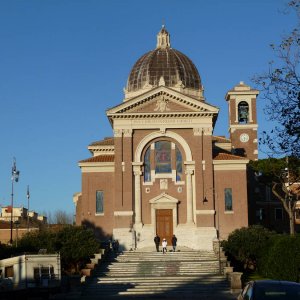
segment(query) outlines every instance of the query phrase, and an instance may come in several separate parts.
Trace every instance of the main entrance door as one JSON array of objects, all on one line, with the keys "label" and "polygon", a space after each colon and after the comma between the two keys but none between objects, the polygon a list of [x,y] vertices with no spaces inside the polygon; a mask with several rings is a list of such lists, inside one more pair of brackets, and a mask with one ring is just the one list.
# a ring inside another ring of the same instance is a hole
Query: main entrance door
[{"label": "main entrance door", "polygon": [[156,212],[156,232],[161,239],[166,238],[169,246],[170,244],[171,246],[171,241],[173,234],[173,210],[171,209],[157,209]]}]

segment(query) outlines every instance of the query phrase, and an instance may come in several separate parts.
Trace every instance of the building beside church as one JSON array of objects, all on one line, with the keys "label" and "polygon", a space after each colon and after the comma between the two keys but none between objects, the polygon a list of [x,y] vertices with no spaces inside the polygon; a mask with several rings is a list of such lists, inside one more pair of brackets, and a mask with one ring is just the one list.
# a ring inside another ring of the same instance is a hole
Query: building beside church
[{"label": "building beside church", "polygon": [[249,160],[256,160],[258,156],[256,102],[258,91],[241,82],[227,92],[225,98],[228,104],[230,138],[212,135],[220,109],[207,101],[197,68],[187,56],[171,47],[170,36],[164,26],[157,35],[156,48],[140,57],[131,70],[124,93],[125,97],[120,104],[107,110],[106,114],[113,129],[113,137],[90,143],[88,148],[92,156],[79,162],[82,174],[82,191],[73,196],[76,207],[76,225],[85,224],[93,228],[99,239],[110,236],[118,240],[125,249],[154,246],[153,239],[156,233],[162,238],[167,238],[169,244],[173,233],[177,236],[179,245],[197,249],[212,249],[213,241],[217,238],[225,238],[235,229],[248,225],[247,166]]}]

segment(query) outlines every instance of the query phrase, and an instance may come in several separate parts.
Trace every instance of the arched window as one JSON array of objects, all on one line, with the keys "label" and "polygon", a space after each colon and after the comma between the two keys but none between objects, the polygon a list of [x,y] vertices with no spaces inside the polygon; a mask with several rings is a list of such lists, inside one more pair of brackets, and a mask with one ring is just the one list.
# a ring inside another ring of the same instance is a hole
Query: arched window
[{"label": "arched window", "polygon": [[[149,145],[144,155],[144,182],[150,182],[155,180],[157,173],[159,178],[163,178],[165,173],[167,178],[173,178],[173,181],[183,181],[183,158],[180,150],[178,146],[169,141],[158,141],[150,145]],[[151,151],[154,151],[154,160],[151,164]]]},{"label": "arched window", "polygon": [[244,124],[248,123],[249,117],[249,106],[247,102],[243,101],[238,104],[238,121],[240,124]]},{"label": "arched window", "polygon": [[181,181],[182,179],[182,157],[181,153],[179,149],[176,144],[175,150],[176,152],[176,181]]},{"label": "arched window", "polygon": [[168,141],[157,141],[159,142],[155,142],[155,173],[159,174],[160,173],[170,173],[172,172],[171,161],[171,143]]},{"label": "arched window", "polygon": [[149,146],[145,153],[144,158],[144,181],[146,182],[150,182],[151,180],[151,173],[150,156],[150,148]]}]

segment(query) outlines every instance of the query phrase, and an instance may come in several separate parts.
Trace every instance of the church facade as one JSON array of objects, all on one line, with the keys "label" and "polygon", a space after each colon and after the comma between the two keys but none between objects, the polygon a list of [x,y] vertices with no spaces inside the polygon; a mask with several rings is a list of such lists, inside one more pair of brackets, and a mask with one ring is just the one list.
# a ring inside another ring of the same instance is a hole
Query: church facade
[{"label": "church facade", "polygon": [[257,160],[257,133],[256,100],[258,92],[242,82],[228,91],[225,97],[228,104],[230,138],[212,135],[219,111],[218,107],[208,103],[204,96],[200,77],[196,67],[187,56],[171,47],[169,34],[164,27],[158,32],[156,49],[150,51],[137,60],[129,75],[123,101],[118,105],[107,110],[106,114],[113,129],[113,137],[91,143],[88,147],[92,156],[79,162],[82,175],[82,191],[74,195],[74,202],[76,206],[76,224],[87,224],[93,228],[99,239],[109,236],[118,240],[121,246],[126,249],[154,246],[153,239],[156,233],[170,243],[173,233],[178,237],[178,246],[185,246],[195,249],[212,249],[214,239],[224,239],[235,229],[248,225],[247,166],[249,160]]}]

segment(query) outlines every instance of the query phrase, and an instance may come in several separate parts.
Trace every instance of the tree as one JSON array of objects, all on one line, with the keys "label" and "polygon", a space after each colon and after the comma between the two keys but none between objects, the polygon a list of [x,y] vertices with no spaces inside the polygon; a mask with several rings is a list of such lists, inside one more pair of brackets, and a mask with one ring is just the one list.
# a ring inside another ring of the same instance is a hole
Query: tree
[{"label": "tree", "polygon": [[62,264],[63,268],[67,270],[75,270],[77,273],[81,264],[87,262],[92,255],[98,252],[100,245],[96,239],[92,230],[86,228],[81,226],[71,226],[70,225],[62,227],[59,231],[50,229],[41,231],[30,232],[24,235],[20,240],[18,244],[19,248],[21,248],[25,251],[36,252],[40,249],[47,249],[47,252],[51,253],[56,252],[60,252]]},{"label": "tree", "polygon": [[77,273],[81,264],[85,264],[93,254],[98,253],[100,245],[95,238],[94,232],[90,229],[87,229],[81,226],[67,226],[58,232],[56,239],[56,249],[60,251],[62,259],[62,264],[66,267],[70,269],[74,268]]},{"label": "tree", "polygon": [[298,24],[288,35],[284,36],[280,44],[276,45],[272,44],[271,46],[277,58],[276,64],[270,61],[269,70],[263,74],[255,76],[253,80],[261,91],[263,97],[266,101],[265,114],[270,121],[275,121],[277,125],[270,132],[264,131],[262,137],[258,140],[267,147],[269,156],[292,156],[300,158],[300,76],[299,72],[300,52],[300,0],[293,0],[288,3],[289,7],[296,12],[298,19]]},{"label": "tree", "polygon": [[297,235],[293,236],[283,235],[275,235],[269,240],[268,244],[264,248],[263,254],[258,261],[258,272],[265,277],[280,280],[299,281],[300,269],[299,270],[300,258],[300,237]]},{"label": "tree", "polygon": [[268,241],[274,233],[263,227],[259,225],[254,225],[247,228],[245,227],[234,230],[233,232],[229,234],[227,241],[223,241],[222,245],[226,253],[230,255],[230,257],[239,262],[242,263],[244,269],[256,269],[257,260],[260,258],[264,251],[266,245]]},{"label": "tree", "polygon": [[55,224],[59,224],[63,225],[68,224],[73,224],[73,216],[70,212],[69,214],[64,211],[60,210],[56,210],[54,213],[53,220],[54,218],[53,223]]},{"label": "tree", "polygon": [[43,212],[43,216],[44,214],[47,218],[47,223],[50,224],[58,224],[60,225],[73,224],[73,215],[72,213],[68,213],[62,210],[57,210],[53,212]]},{"label": "tree", "polygon": [[271,187],[273,195],[281,202],[283,206],[289,217],[290,232],[291,236],[295,234],[295,222],[296,204],[299,199],[300,195],[300,159],[295,157],[287,157],[279,159],[273,158],[263,159],[256,161],[251,161],[250,165],[256,172],[257,176],[261,182]]}]

